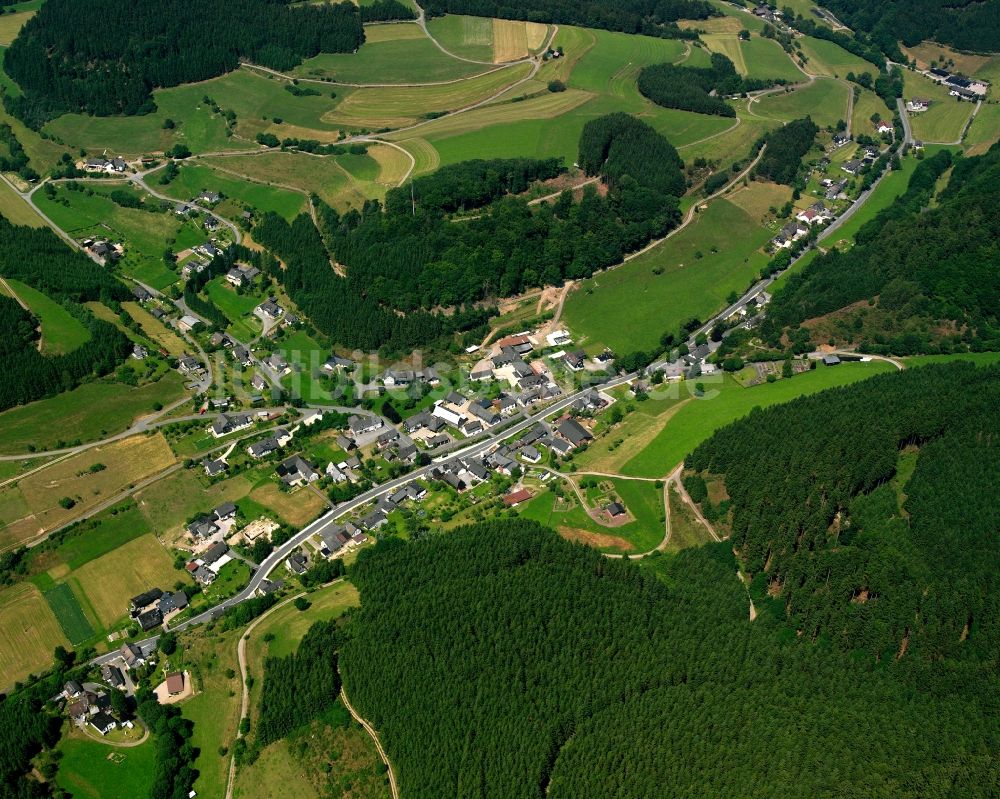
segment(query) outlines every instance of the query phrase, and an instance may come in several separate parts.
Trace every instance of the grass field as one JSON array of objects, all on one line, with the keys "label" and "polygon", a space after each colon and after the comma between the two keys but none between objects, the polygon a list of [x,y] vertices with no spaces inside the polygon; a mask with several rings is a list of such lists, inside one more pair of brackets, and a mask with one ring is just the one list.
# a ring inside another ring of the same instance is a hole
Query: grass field
[{"label": "grass field", "polygon": [[41,227],[45,224],[35,211],[4,181],[0,181],[0,214],[14,224],[35,227]]},{"label": "grass field", "polygon": [[361,84],[434,82],[464,78],[488,70],[490,66],[473,64],[452,57],[441,51],[415,23],[369,26],[366,30],[366,43],[354,54],[322,54],[306,60],[293,73],[302,76],[328,77],[340,82]]},{"label": "grass field", "polygon": [[435,17],[427,22],[428,32],[449,52],[460,57],[488,63],[493,62],[493,39],[494,35],[493,20],[488,18],[449,14],[442,17]]},{"label": "grass field", "polygon": [[970,102],[959,102],[957,98],[949,96],[948,90],[941,85],[909,70],[903,70],[904,84],[904,101],[917,97],[931,99],[931,105],[927,111],[909,115],[914,138],[928,142],[938,142],[945,143],[958,140],[975,106]]},{"label": "grass field", "polygon": [[25,452],[30,445],[41,451],[52,448],[60,441],[79,440],[84,442],[104,437],[128,428],[136,418],[151,413],[155,402],[166,404],[183,394],[183,382],[177,373],[170,372],[156,383],[136,388],[117,383],[102,382],[90,383],[48,399],[41,400],[0,413],[0,449],[4,455]]},{"label": "grass field", "polygon": [[770,79],[782,79],[792,82],[802,81],[806,77],[775,40],[754,36],[748,41],[739,41],[739,45],[742,52],[742,60],[746,68],[746,75],[751,78]]},{"label": "grass field", "polygon": [[[287,219],[291,219],[303,209],[306,199],[299,193],[275,186],[268,186],[243,180],[204,165],[189,163],[182,166],[178,175],[172,182],[162,189],[163,193],[181,200],[189,200],[196,197],[204,190],[213,190],[228,198],[237,200],[263,212],[272,211]],[[225,166],[225,159],[219,159],[220,166]],[[275,177],[281,182],[279,172]]]},{"label": "grass field", "polygon": [[996,86],[1000,78],[1000,54],[985,55],[959,52],[934,42],[924,42],[912,47],[902,47],[905,53],[916,60],[919,68],[928,69],[933,61],[940,65],[950,61],[949,69],[968,75],[973,75],[986,79]]},{"label": "grass field", "polygon": [[732,291],[742,291],[756,276],[768,257],[758,250],[773,234],[759,224],[745,211],[729,200],[721,199],[712,203],[688,227],[647,253],[619,267],[581,282],[566,301],[563,318],[589,351],[608,346],[620,353],[642,349],[656,349],[663,333],[676,331],[681,323],[692,317],[704,318],[725,305],[727,295]]},{"label": "grass field", "polygon": [[871,128],[871,117],[877,113],[883,118],[890,118],[891,113],[889,108],[881,98],[872,91],[863,89],[854,103],[851,124],[852,133],[869,133]]},{"label": "grass field", "polygon": [[185,581],[185,573],[173,569],[173,557],[152,534],[146,534],[127,542],[111,551],[88,562],[73,573],[73,576],[92,605],[101,624],[108,627],[127,613],[127,603],[129,598],[153,587],[169,590],[178,580]]},{"label": "grass field", "polygon": [[5,46],[9,46],[13,41],[25,23],[34,16],[35,11],[24,11],[19,13],[3,14],[0,18],[0,45]]},{"label": "grass field", "polygon": [[87,640],[94,636],[94,629],[83,610],[69,583],[61,583],[44,592],[44,596],[68,640],[75,645]]},{"label": "grass field", "polygon": [[268,482],[253,489],[249,495],[250,499],[271,510],[292,527],[301,527],[316,518],[326,506],[325,502],[313,492],[305,488],[297,490],[292,494],[281,492],[276,483]]},{"label": "grass field", "polygon": [[675,487],[671,485],[668,492],[668,499],[670,510],[670,535],[665,552],[675,552],[688,547],[698,546],[712,540],[706,528],[698,521],[690,507],[682,501]]},{"label": "grass field", "polygon": [[135,499],[141,512],[152,528],[165,538],[170,539],[173,533],[180,532],[180,526],[196,513],[209,511],[223,502],[236,501],[249,493],[251,486],[244,476],[238,476],[224,480],[207,487],[202,484],[193,470],[180,470],[136,493]]},{"label": "grass field", "polygon": [[756,406],[765,407],[836,386],[846,385],[886,371],[892,371],[894,367],[884,362],[846,363],[836,367],[821,367],[794,377],[750,388],[743,388],[727,374],[721,381],[702,378],[706,388],[706,395],[688,403],[675,414],[652,442],[625,464],[623,472],[630,476],[659,477],[667,474],[690,452],[701,442],[723,426],[747,414]]},{"label": "grass field", "polygon": [[141,326],[143,333],[159,346],[166,350],[171,355],[180,356],[190,348],[180,336],[158,319],[148,312],[138,302],[127,302],[122,305],[131,318]]},{"label": "grass field", "polygon": [[[797,40],[807,58],[806,71],[812,74],[844,78],[849,71],[858,74],[866,71],[870,73],[876,71],[873,65],[832,42],[807,36]],[[812,14],[810,18],[816,19]]]},{"label": "grass field", "polygon": [[36,587],[32,583],[24,582],[0,591],[0,688],[5,689],[50,663],[54,647],[58,645],[70,645],[48,603]]},{"label": "grass field", "polygon": [[61,756],[56,783],[74,799],[103,799],[112,795],[135,796],[145,795],[149,788],[150,776],[155,769],[156,757],[155,743],[150,739],[138,746],[123,748],[112,747],[92,738],[69,725],[70,729],[57,746]]},{"label": "grass field", "polygon": [[43,355],[50,356],[61,355],[73,351],[90,339],[90,333],[84,325],[61,305],[46,295],[27,285],[15,280],[6,280],[19,299],[29,306],[33,315],[39,320],[41,328],[41,351]]},{"label": "grass field", "polygon": [[849,89],[846,85],[832,79],[818,78],[811,84],[790,92],[780,92],[764,96],[752,106],[755,114],[785,121],[789,121],[809,115],[815,123],[822,127],[835,125],[838,120],[846,120]]},{"label": "grass field", "polygon": [[968,154],[975,155],[984,153],[994,143],[1000,138],[1000,105],[992,104],[983,104],[980,109],[975,119],[970,127],[964,143],[968,148]]}]

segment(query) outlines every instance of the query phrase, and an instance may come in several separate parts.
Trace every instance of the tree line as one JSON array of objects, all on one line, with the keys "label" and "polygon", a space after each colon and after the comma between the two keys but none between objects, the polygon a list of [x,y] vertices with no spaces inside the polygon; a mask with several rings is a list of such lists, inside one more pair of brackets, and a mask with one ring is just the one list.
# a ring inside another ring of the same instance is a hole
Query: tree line
[{"label": "tree line", "polygon": [[[986,677],[992,662],[983,640],[978,659],[940,661],[919,655],[880,663],[797,634],[776,605],[749,622],[747,597],[729,541],[635,563],[608,560],[587,547],[566,542],[536,523],[504,517],[411,543],[389,538],[364,551],[350,570],[363,602],[346,627],[340,662],[344,682],[358,711],[378,729],[406,797],[634,797],[857,796],[934,797],[990,795],[994,761],[989,742],[997,733],[997,686]],[[783,453],[798,442],[773,425],[767,441],[781,439]],[[751,470],[761,459],[750,455],[744,461]],[[920,729],[935,729],[935,735],[914,735]],[[768,471],[780,484],[785,473]]]},{"label": "tree line", "polygon": [[4,95],[8,110],[35,128],[63,112],[81,112],[99,115],[150,113],[155,107],[151,90],[213,78],[236,68],[243,58],[277,70],[290,70],[304,59],[322,52],[353,52],[365,41],[361,16],[353,2],[293,5],[267,0],[149,0],[138,4],[123,0],[105,0],[84,4],[69,0],[52,0],[25,24],[5,55],[4,67],[23,92],[23,96]]},{"label": "tree line", "polygon": [[711,4],[700,0],[620,0],[612,4],[598,0],[429,0],[423,5],[428,16],[437,16],[447,13],[572,25],[668,38],[697,39],[697,33],[679,28],[675,23],[681,19],[707,19],[720,14]]},{"label": "tree line", "polygon": [[764,138],[766,149],[755,170],[755,174],[759,177],[779,183],[791,185],[795,182],[802,168],[802,159],[812,146],[819,129],[809,116],[791,122],[767,134]]},{"label": "tree line", "polygon": [[868,352],[906,354],[967,349],[1000,350],[1000,321],[996,300],[1000,293],[1000,275],[994,267],[1000,257],[1000,223],[995,212],[995,186],[1000,177],[1000,146],[994,145],[984,156],[957,159],[947,186],[930,208],[937,181],[953,163],[946,151],[923,160],[917,167],[903,196],[858,230],[857,245],[845,253],[834,249],[816,258],[800,272],[792,275],[783,289],[775,294],[760,334],[773,346],[779,346],[783,335],[793,338],[803,351],[811,347],[809,331],[799,326],[802,322],[846,309],[866,299],[870,304],[842,314],[840,338]]},{"label": "tree line", "polygon": [[720,53],[712,53],[710,67],[685,67],[667,63],[647,66],[641,69],[638,78],[638,90],[646,97],[660,106],[719,116],[735,117],[735,109],[722,98],[726,96],[754,91],[785,83],[784,79],[753,79],[739,75],[730,59]]}]

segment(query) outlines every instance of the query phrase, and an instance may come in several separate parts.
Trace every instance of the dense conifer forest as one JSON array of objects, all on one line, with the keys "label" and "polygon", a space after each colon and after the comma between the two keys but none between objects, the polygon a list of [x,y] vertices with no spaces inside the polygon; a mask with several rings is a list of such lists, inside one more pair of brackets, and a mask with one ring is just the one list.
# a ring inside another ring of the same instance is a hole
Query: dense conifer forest
[{"label": "dense conifer forest", "polygon": [[866,0],[822,0],[822,4],[832,10],[844,24],[872,35],[880,44],[885,43],[887,53],[892,53],[899,39],[909,47],[929,38],[961,49],[981,52],[1000,52],[1000,1],[974,2],[970,0],[887,0],[875,4]]},{"label": "dense conifer forest", "polygon": [[766,135],[764,139],[767,148],[754,172],[762,178],[776,182],[790,185],[794,183],[802,167],[802,159],[812,146],[819,129],[808,116],[788,123]]},{"label": "dense conifer forest", "polygon": [[[756,599],[761,614],[752,622],[730,541],[636,563],[609,560],[588,548],[566,542],[532,522],[498,519],[413,543],[389,539],[362,553],[351,573],[362,594],[362,607],[349,625],[341,657],[342,677],[356,707],[378,729],[407,797],[697,797],[798,796],[987,797],[996,791],[997,685],[987,677],[996,664],[995,624],[975,625],[960,643],[964,607],[939,618],[962,618],[947,650],[939,654],[919,647],[902,657],[876,661],[867,647],[846,652],[822,636],[798,635],[780,600]],[[996,543],[984,544],[983,534],[996,519],[977,500],[980,536],[955,565],[982,556],[976,575],[995,574]],[[775,409],[761,428],[787,452],[829,421],[821,407],[807,430],[788,437]],[[760,469],[759,448],[741,471],[757,470],[759,485],[781,473]],[[857,407],[836,428],[858,427]],[[938,502],[926,520],[941,512],[958,522],[951,510]],[[806,468],[788,476],[810,486]],[[813,604],[839,605],[822,591]],[[978,584],[979,589],[994,588],[995,575]],[[871,394],[867,412],[882,414]],[[995,592],[979,603],[996,606]]]},{"label": "dense conifer forest", "polygon": [[[434,341],[446,333],[470,329],[485,322],[486,312],[471,304],[572,278],[584,277],[620,261],[625,254],[666,233],[679,222],[678,199],[685,189],[681,158],[667,140],[643,122],[625,114],[613,114],[587,122],[581,135],[579,163],[588,175],[599,175],[610,189],[604,198],[590,185],[577,203],[567,191],[554,201],[532,208],[524,198],[502,197],[484,209],[477,218],[455,223],[438,207],[411,206],[408,189],[393,196],[386,211],[375,200],[342,215],[315,198],[322,237],[305,213],[290,224],[272,213],[254,228],[254,237],[286,264],[273,273],[319,330],[338,343],[373,350],[382,347],[396,352]],[[458,205],[477,190],[459,187],[458,192],[439,191],[437,204]],[[336,275],[330,260],[346,266],[346,278]],[[481,168],[458,165],[459,174],[472,174]],[[456,311],[446,316],[435,309],[450,307]],[[539,177],[556,167],[545,162]]]},{"label": "dense conifer forest", "polygon": [[761,332],[772,346],[779,346],[785,334],[797,350],[806,351],[815,343],[809,326],[801,327],[802,323],[831,313],[838,317],[834,327],[824,326],[821,333],[868,352],[904,354],[972,349],[1000,349],[1000,318],[996,299],[1000,296],[1000,220],[996,212],[996,186],[1000,176],[1000,146],[994,145],[986,155],[957,159],[947,186],[929,208],[937,181],[953,162],[947,151],[924,160],[915,170],[906,193],[858,231],[857,245],[844,254],[835,249],[813,260],[801,273],[795,274],[774,298]]},{"label": "dense conifer forest", "polygon": [[25,95],[4,97],[9,110],[34,127],[64,112],[85,112],[100,115],[145,113],[154,109],[151,89],[205,80],[236,68],[242,58],[283,71],[320,52],[352,52],[365,41],[361,16],[352,2],[295,5],[269,0],[147,0],[137,3],[126,0],[94,0],[83,4],[74,0],[51,0],[25,25],[4,56],[4,67]]},{"label": "dense conifer forest", "polygon": [[711,67],[703,68],[677,66],[669,63],[647,66],[640,71],[638,79],[638,90],[650,100],[664,107],[729,117],[735,117],[735,109],[723,100],[724,96],[767,88],[783,81],[751,79],[739,75],[730,59],[719,53],[712,53],[711,58]]},{"label": "dense conifer forest", "polygon": [[596,0],[428,0],[423,5],[429,16],[449,13],[574,25],[670,38],[696,38],[696,33],[678,28],[675,23],[680,19],[705,19],[720,14],[705,0],[617,0],[613,3]]}]

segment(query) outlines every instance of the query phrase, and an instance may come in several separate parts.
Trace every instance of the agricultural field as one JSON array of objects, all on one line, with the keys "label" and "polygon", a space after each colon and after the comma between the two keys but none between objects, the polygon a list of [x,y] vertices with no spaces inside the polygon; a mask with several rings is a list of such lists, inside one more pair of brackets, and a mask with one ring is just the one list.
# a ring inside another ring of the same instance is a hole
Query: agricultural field
[{"label": "agricultural field", "polygon": [[[849,71],[858,74],[865,72],[873,73],[877,68],[863,59],[849,52],[838,45],[832,42],[807,36],[797,39],[807,59],[805,71],[811,74],[831,77],[844,78]],[[814,14],[809,16],[815,19]]]},{"label": "agricultural field", "polygon": [[0,688],[7,689],[16,681],[22,680],[50,663],[54,647],[58,645],[70,645],[48,603],[36,586],[27,581],[10,587],[0,590]]},{"label": "agricultural field", "polygon": [[0,521],[8,525],[0,534],[0,547],[6,548],[31,539],[43,532],[71,521],[90,508],[107,501],[131,484],[166,468],[176,461],[162,433],[150,436],[136,436],[92,448],[52,464],[41,471],[24,477],[0,490]]},{"label": "agricultural field", "polygon": [[774,235],[732,200],[720,198],[696,216],[691,224],[648,252],[620,266],[580,282],[569,296],[564,306],[563,319],[581,338],[577,340],[589,351],[598,352],[606,346],[620,353],[657,348],[661,336],[666,332],[675,333],[683,322],[693,317],[705,318],[724,305],[730,292],[743,290],[754,280],[768,259],[759,248]]},{"label": "agricultural field", "polygon": [[894,369],[892,365],[879,361],[864,363],[844,363],[835,367],[821,367],[790,378],[745,389],[727,374],[721,378],[698,378],[705,385],[705,395],[686,404],[668,422],[652,442],[625,464],[622,470],[624,474],[637,477],[662,477],[670,472],[689,452],[718,429],[750,412],[756,406],[765,407],[836,386],[846,385]]},{"label": "agricultural field", "polygon": [[156,758],[155,742],[148,740],[141,745],[124,748],[110,746],[69,725],[69,731],[61,739],[57,750],[61,755],[56,781],[59,787],[76,799],[102,799],[112,794],[134,796],[142,795],[148,790],[150,775],[155,770]]},{"label": "agricultural field", "polygon": [[967,148],[967,155],[978,155],[983,153],[1000,138],[1000,105],[994,104],[985,104],[981,107],[969,129],[964,143]]},{"label": "agricultural field", "polygon": [[817,78],[812,84],[787,92],[778,92],[766,95],[753,103],[752,114],[786,122],[809,115],[819,127],[834,126],[840,120],[847,121],[849,93],[850,89],[846,84],[833,79]]},{"label": "agricultural field", "polygon": [[32,227],[40,227],[44,225],[43,221],[33,209],[4,181],[0,181],[0,213],[14,224],[25,225]]},{"label": "agricultural field", "polygon": [[10,45],[17,36],[24,24],[34,16],[35,10],[0,15],[0,46],[6,47]]},{"label": "agricultural field", "polygon": [[740,41],[739,45],[742,52],[742,61],[745,66],[747,76],[752,78],[767,79],[781,79],[791,82],[798,82],[807,78],[775,40],[754,36],[748,41]]},{"label": "agricultural field", "polygon": [[292,72],[299,77],[317,78],[352,84],[399,84],[440,82],[465,78],[489,70],[488,65],[470,63],[448,55],[440,50],[414,22],[388,25],[373,25],[366,28],[366,43],[354,54],[321,54],[305,61]]},{"label": "agricultural field", "polygon": [[147,311],[138,302],[126,302],[121,305],[131,318],[140,325],[145,335],[157,345],[167,351],[170,355],[179,356],[187,352],[190,347],[177,333]]},{"label": "agricultural field", "polygon": [[482,18],[459,15],[448,15],[429,20],[427,25],[429,33],[450,53],[462,59],[470,59],[475,62],[499,64],[524,59],[530,54],[539,52],[547,40],[549,33],[549,26],[543,24],[511,20]]},{"label": "agricultural field", "polygon": [[[84,325],[60,304],[41,292],[16,280],[7,280],[6,283],[12,291],[14,296],[29,307],[33,316],[39,321],[41,329],[41,351],[44,356],[55,356],[69,353],[90,340],[90,333]],[[0,284],[0,293],[4,293],[2,284]]]},{"label": "agricultural field", "polygon": [[112,382],[100,382],[88,383],[48,399],[41,400],[0,413],[0,454],[14,454],[27,451],[31,448],[41,451],[60,447],[60,442],[75,441],[84,442],[106,437],[126,429],[138,418],[152,413],[156,403],[165,405],[183,395],[183,380],[174,372],[169,372],[157,382],[138,387]]},{"label": "agricultural field", "polygon": [[912,132],[915,139],[935,143],[949,143],[958,141],[975,106],[973,103],[949,96],[947,89],[941,85],[909,70],[904,70],[904,101],[917,97],[931,100],[931,105],[927,111],[909,114]]},{"label": "agricultural field", "polygon": [[250,499],[274,512],[284,522],[294,527],[302,527],[317,518],[327,506],[325,500],[307,488],[301,488],[291,493],[282,492],[275,482],[267,482],[254,488],[249,495]]},{"label": "agricultural field", "polygon": [[272,211],[287,219],[291,219],[303,209],[305,198],[301,193],[271,185],[264,185],[225,173],[225,159],[218,159],[218,169],[190,162],[183,165],[177,177],[161,189],[162,193],[183,201],[193,200],[204,190],[216,191],[227,199],[236,200],[243,206],[265,212]]},{"label": "agricultural field", "polygon": [[78,645],[93,637],[95,633],[94,627],[84,611],[80,600],[69,583],[62,582],[44,591],[44,597],[70,643],[74,645]]}]

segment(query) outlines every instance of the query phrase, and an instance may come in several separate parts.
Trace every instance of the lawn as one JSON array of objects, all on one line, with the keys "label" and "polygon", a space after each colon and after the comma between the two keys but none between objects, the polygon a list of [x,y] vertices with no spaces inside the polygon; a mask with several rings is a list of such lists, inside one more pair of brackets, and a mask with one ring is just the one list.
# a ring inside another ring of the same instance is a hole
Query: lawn
[{"label": "lawn", "polygon": [[205,587],[202,594],[195,600],[196,605],[211,606],[237,593],[245,587],[250,577],[250,568],[246,563],[240,560],[232,560],[220,569],[216,580],[210,585]]},{"label": "lawn", "polygon": [[23,582],[0,591],[0,689],[6,690],[16,681],[25,679],[31,672],[37,672],[50,664],[54,647],[58,645],[70,645],[48,603],[37,588],[29,582]]},{"label": "lawn", "polygon": [[[812,74],[844,78],[849,71],[858,74],[866,71],[873,74],[877,68],[867,61],[850,53],[838,45],[832,42],[807,36],[803,36],[797,40],[807,58],[806,71]],[[814,15],[809,15],[810,18],[815,19]]]},{"label": "lawn", "polygon": [[61,583],[44,592],[44,597],[60,625],[67,639],[74,645],[81,643],[93,637],[95,633],[93,626],[87,618],[69,583]]},{"label": "lawn", "polygon": [[153,587],[170,590],[177,581],[187,582],[186,573],[173,569],[173,556],[157,539],[154,534],[145,534],[126,542],[108,553],[88,562],[71,575],[92,605],[100,623],[109,628],[127,613],[127,603],[129,598]]},{"label": "lawn", "polygon": [[366,43],[353,54],[323,54],[305,60],[293,73],[303,77],[331,78],[339,82],[363,84],[438,82],[463,78],[489,70],[489,66],[472,64],[452,57],[441,51],[414,22],[390,25],[370,26],[366,29]]},{"label": "lawn", "polygon": [[665,332],[676,333],[681,323],[693,317],[704,318],[725,305],[728,294],[747,288],[768,259],[759,249],[773,234],[754,220],[748,213],[729,200],[721,199],[715,201],[682,231],[647,253],[623,265],[580,282],[566,301],[563,318],[589,352],[608,346],[620,353],[658,348],[660,338]]},{"label": "lawn", "polygon": [[89,441],[107,436],[126,429],[139,417],[153,412],[154,403],[166,404],[183,395],[183,381],[174,371],[154,383],[139,387],[110,382],[88,383],[48,399],[41,400],[0,413],[0,448],[4,454],[26,452],[30,446],[40,451],[56,447],[60,441]]},{"label": "lawn", "polygon": [[908,70],[903,70],[904,86],[904,101],[917,97],[931,100],[931,105],[927,111],[909,114],[913,138],[927,142],[947,143],[958,140],[975,106],[973,103],[949,96],[947,89],[936,82]]},{"label": "lawn", "polygon": [[689,402],[673,416],[653,441],[624,465],[623,472],[630,476],[660,477],[667,474],[699,444],[725,425],[747,414],[755,407],[765,407],[836,386],[846,385],[894,369],[890,364],[878,361],[866,363],[845,363],[835,367],[820,367],[792,378],[744,389],[728,375],[721,380],[700,379],[706,386],[706,395]]},{"label": "lawn", "polygon": [[[306,199],[300,193],[286,189],[248,181],[226,174],[222,171],[198,164],[188,163],[182,166],[177,177],[162,189],[163,193],[181,200],[191,200],[205,190],[216,191],[224,197],[237,200],[262,212],[272,211],[287,219],[292,219],[302,211]],[[226,159],[218,159],[217,163],[221,166],[226,163]],[[280,172],[275,177],[281,182]]]},{"label": "lawn", "polygon": [[110,796],[143,796],[148,793],[151,779],[156,763],[155,743],[151,739],[138,746],[125,748],[113,747],[96,740],[77,730],[71,729],[62,739],[57,747],[61,756],[56,782],[60,787],[75,799],[105,799]]},{"label": "lawn", "polygon": [[832,79],[818,78],[813,83],[790,92],[780,92],[763,97],[754,104],[754,112],[762,116],[788,121],[809,115],[819,127],[833,126],[840,120],[846,121],[849,89],[846,85]]},{"label": "lawn", "polygon": [[46,295],[27,285],[15,280],[7,280],[8,284],[20,300],[29,306],[33,315],[39,320],[41,327],[41,352],[47,356],[62,355],[73,351],[85,343],[90,339],[90,333],[86,327],[63,306]]}]

